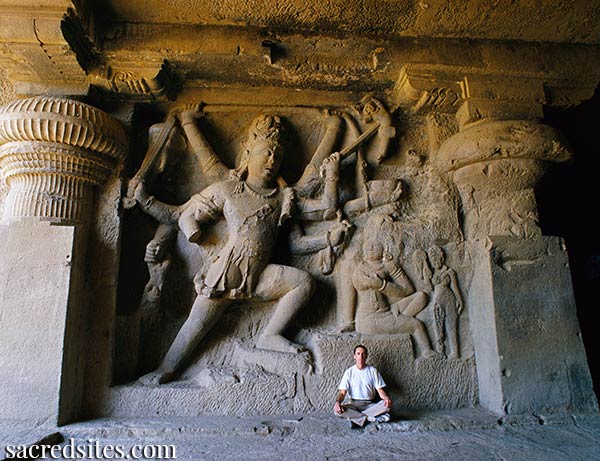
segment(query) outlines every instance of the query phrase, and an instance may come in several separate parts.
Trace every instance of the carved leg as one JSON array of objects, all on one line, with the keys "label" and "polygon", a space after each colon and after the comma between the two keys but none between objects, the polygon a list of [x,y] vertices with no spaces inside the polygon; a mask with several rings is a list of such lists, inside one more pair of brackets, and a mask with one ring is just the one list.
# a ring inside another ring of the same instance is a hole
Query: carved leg
[{"label": "carved leg", "polygon": [[256,342],[256,347],[263,349],[285,352],[297,353],[303,350],[301,346],[290,341],[282,336],[285,330],[298,311],[311,297],[315,288],[314,280],[308,273],[292,267],[270,264],[265,269],[259,279],[256,289],[256,295],[265,300],[279,299],[274,312],[269,322]]},{"label": "carved leg", "polygon": [[351,275],[354,268],[354,262],[352,257],[346,257],[342,254],[342,259],[337,263],[340,265],[336,275],[335,283],[336,293],[337,315],[337,327],[339,333],[354,331],[355,327],[355,318],[356,292],[352,283]]},{"label": "carved leg", "polygon": [[446,322],[445,307],[440,304],[436,302],[433,309],[434,317],[434,329],[436,348],[436,352],[444,353],[445,334],[444,330],[446,326]]},{"label": "carved leg", "polygon": [[460,354],[459,344],[458,339],[458,314],[456,309],[452,306],[448,306],[446,309],[445,328],[446,333],[449,343],[449,358],[458,359]]},{"label": "carved leg", "polygon": [[[163,317],[162,313],[159,309],[160,296],[151,299],[144,295],[140,304],[140,336],[138,348],[138,369],[140,373],[146,373],[150,370],[152,370],[158,365],[161,354],[159,347],[160,341],[156,340],[159,335]],[[145,288],[146,293],[151,282]]]},{"label": "carved leg", "polygon": [[138,380],[141,384],[150,385],[154,385],[163,384],[173,380],[178,369],[182,363],[195,349],[199,343],[212,328],[231,301],[220,299],[210,299],[202,296],[198,296],[195,301],[188,317],[178,333],[161,364],[157,370],[142,377]]},{"label": "carved leg", "polygon": [[428,297],[426,293],[422,292],[417,292],[393,303],[390,307],[393,313],[414,317],[420,312],[424,309],[428,302]]},{"label": "carved leg", "polygon": [[422,353],[423,357],[428,358],[434,356],[435,352],[431,348],[429,338],[426,330],[423,323],[420,320],[412,318],[416,323],[415,324],[413,335],[414,339]]},{"label": "carved leg", "polygon": [[159,342],[155,337],[160,334],[162,315],[160,308],[160,304],[163,286],[171,264],[171,256],[168,250],[171,246],[177,233],[177,227],[171,224],[159,224],[154,236],[146,248],[145,260],[147,264],[150,277],[146,285],[140,302],[141,324],[141,330],[138,357],[139,357],[138,366],[140,372],[146,372],[155,368],[160,360]]},{"label": "carved leg", "polygon": [[374,329],[365,331],[360,330],[359,332],[386,334],[411,334],[413,337],[418,348],[423,356],[427,358],[437,354],[431,349],[430,342],[424,323],[418,319],[404,314],[395,314],[395,318],[384,317],[380,319],[378,323],[374,325]]}]

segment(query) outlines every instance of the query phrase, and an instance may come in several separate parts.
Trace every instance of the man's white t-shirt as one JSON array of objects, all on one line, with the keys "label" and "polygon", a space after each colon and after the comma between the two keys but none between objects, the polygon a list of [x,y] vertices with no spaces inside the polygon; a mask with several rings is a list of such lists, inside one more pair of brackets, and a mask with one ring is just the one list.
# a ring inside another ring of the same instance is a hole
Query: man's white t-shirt
[{"label": "man's white t-shirt", "polygon": [[339,386],[339,390],[346,390],[350,398],[356,400],[373,400],[377,394],[377,389],[385,387],[386,385],[383,379],[375,367],[368,365],[361,370],[355,365],[345,371]]}]

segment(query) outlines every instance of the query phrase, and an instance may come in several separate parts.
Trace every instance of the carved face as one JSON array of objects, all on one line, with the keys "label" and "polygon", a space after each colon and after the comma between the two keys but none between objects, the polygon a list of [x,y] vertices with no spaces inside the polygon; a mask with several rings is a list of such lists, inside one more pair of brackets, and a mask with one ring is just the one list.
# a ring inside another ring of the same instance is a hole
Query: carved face
[{"label": "carved face", "polygon": [[357,368],[362,369],[366,364],[367,356],[368,356],[367,352],[364,348],[360,347],[357,347],[354,353],[354,358]]},{"label": "carved face", "polygon": [[278,176],[282,155],[281,149],[278,143],[273,143],[266,140],[261,140],[255,142],[249,146],[248,172],[248,176],[258,179],[268,184]]},{"label": "carved face", "polygon": [[371,100],[370,100],[364,105],[363,109],[363,113],[365,117],[368,117],[372,115],[377,112],[378,108],[375,103]]},{"label": "carved face", "polygon": [[428,254],[429,260],[434,270],[435,269],[440,269],[443,265],[445,260],[443,252],[437,248],[431,248],[428,250]]},{"label": "carved face", "polygon": [[363,245],[363,249],[364,257],[366,261],[382,261],[384,249],[382,244],[377,241],[370,239],[366,239]]}]

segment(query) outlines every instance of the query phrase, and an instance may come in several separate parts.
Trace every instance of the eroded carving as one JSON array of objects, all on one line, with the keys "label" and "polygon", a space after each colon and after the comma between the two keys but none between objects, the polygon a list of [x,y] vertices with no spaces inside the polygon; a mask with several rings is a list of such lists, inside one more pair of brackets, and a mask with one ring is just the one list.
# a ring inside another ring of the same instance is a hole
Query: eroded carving
[{"label": "eroded carving", "polygon": [[447,340],[449,352],[447,356],[453,359],[459,357],[460,353],[458,338],[458,317],[462,312],[464,304],[463,299],[458,283],[456,272],[445,264],[445,253],[439,246],[431,246],[427,252],[428,260],[431,267],[429,281],[433,289],[432,302],[434,317],[434,332],[436,352],[446,353],[445,342]]},{"label": "eroded carving", "polygon": [[[143,181],[139,181],[134,195],[141,207],[160,221],[178,222],[181,229],[190,242],[200,242],[203,224],[212,221],[223,215],[227,223],[229,235],[228,240],[208,269],[197,274],[194,280],[197,296],[190,313],[157,371],[142,378],[141,382],[149,384],[163,383],[172,379],[184,361],[213,326],[229,304],[239,299],[278,300],[273,316],[256,341],[256,346],[262,349],[296,353],[301,351],[302,347],[283,337],[284,330],[295,315],[312,294],[315,287],[310,275],[298,269],[268,262],[280,227],[291,215],[294,199],[294,191],[277,180],[283,154],[281,118],[274,116],[259,116],[252,122],[239,165],[236,169],[230,170],[220,161],[194,122],[195,112],[188,110],[179,115],[180,122],[192,147],[196,150],[203,171],[211,177],[222,179],[191,198],[189,202],[179,207],[168,206],[147,195]],[[312,206],[305,209],[309,214],[316,211],[327,212],[330,198],[325,192],[321,211]]]},{"label": "eroded carving", "polygon": [[428,298],[424,292],[416,292],[411,280],[382,243],[390,238],[391,218],[379,214],[370,218],[363,235],[363,251],[362,260],[352,274],[352,283],[357,292],[356,331],[360,333],[375,334],[412,334],[421,353],[425,358],[434,355],[425,326],[416,316],[427,306]]},{"label": "eroded carving", "polygon": [[[256,341],[256,347],[281,352],[297,352],[303,349],[282,336],[286,327],[312,293],[314,284],[308,274],[292,267],[270,264],[269,259],[280,226],[293,215],[296,219],[290,240],[292,252],[296,254],[318,254],[320,273],[330,275],[352,238],[354,225],[342,215],[357,217],[398,200],[402,192],[402,184],[396,180],[369,180],[387,153],[389,142],[395,133],[390,116],[380,101],[368,96],[349,112],[326,114],[325,135],[294,188],[287,187],[278,174],[283,148],[283,123],[281,117],[266,115],[257,117],[252,123],[237,169],[230,170],[223,164],[197,126],[196,119],[202,115],[198,107],[173,113],[151,139],[150,147],[139,172],[130,183],[124,205],[129,208],[133,200],[160,223],[155,236],[145,249],[150,278],[143,295],[142,310],[150,318],[160,300],[162,284],[169,266],[168,245],[177,224],[190,243],[200,243],[205,225],[224,216],[230,236],[212,263],[196,274],[194,281],[197,296],[191,311],[157,371],[140,379],[145,384],[164,383],[174,378],[182,364],[218,319],[227,306],[236,300],[279,300],[273,316]],[[146,192],[148,175],[161,152],[173,136],[176,118],[194,152],[203,175],[213,184],[181,206],[171,206],[156,200]],[[394,300],[395,316],[400,318],[396,332],[415,333],[420,348],[426,356],[431,349],[421,322],[413,318],[426,305],[427,297],[422,293],[414,293],[409,279],[382,268],[381,278],[390,278],[389,296],[407,298]],[[339,187],[341,169],[352,163],[356,164],[354,193]],[[332,154],[343,123],[346,129],[341,151]],[[322,223],[323,232],[305,232],[303,223]],[[386,333],[373,325],[365,324],[365,332]],[[334,276],[339,280],[344,277],[344,269]],[[142,314],[142,323],[154,324]]]},{"label": "eroded carving", "polygon": [[453,180],[457,186],[462,200],[463,230],[467,238],[484,238],[490,235],[511,235],[521,238],[530,238],[542,235],[538,224],[537,205],[534,193],[534,187],[550,162],[564,162],[570,158],[570,153],[561,142],[559,134],[551,127],[527,121],[490,121],[467,127],[444,142],[436,158],[436,163],[442,170],[450,172]]}]

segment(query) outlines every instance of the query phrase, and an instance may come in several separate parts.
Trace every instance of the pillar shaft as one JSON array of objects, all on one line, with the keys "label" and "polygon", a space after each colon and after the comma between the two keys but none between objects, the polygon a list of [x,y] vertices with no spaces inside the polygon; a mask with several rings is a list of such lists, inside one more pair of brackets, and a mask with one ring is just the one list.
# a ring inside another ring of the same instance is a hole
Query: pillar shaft
[{"label": "pillar shaft", "polygon": [[119,123],[108,115],[90,106],[71,100],[41,97],[17,101],[0,108],[0,172],[8,187],[0,233],[0,286],[4,287],[0,310],[0,354],[3,360],[0,379],[4,402],[0,409],[0,417],[58,424],[66,423],[78,418],[83,392],[86,299],[85,286],[87,235],[87,223],[93,208],[93,187],[104,183],[114,171],[118,162],[125,154],[125,134]]},{"label": "pillar shaft", "polygon": [[449,172],[461,195],[463,231],[471,251],[474,275],[469,292],[470,322],[476,359],[480,404],[486,408],[500,414],[539,414],[564,411],[587,412],[597,408],[578,325],[566,251],[560,238],[541,236],[534,189],[549,163],[569,160],[570,154],[561,144],[559,134],[553,128],[531,121],[501,121],[489,119],[467,124],[440,147],[437,161],[440,167]]},{"label": "pillar shaft", "polygon": [[470,324],[473,336],[478,378],[479,399],[482,406],[499,414],[532,414],[541,415],[557,412],[587,413],[598,410],[577,318],[566,252],[563,241],[556,237],[541,237],[530,239],[502,236],[472,243],[475,273],[468,301],[471,311]]}]

